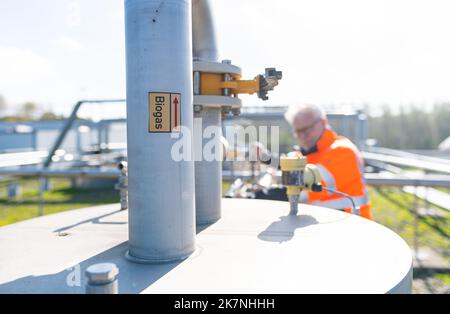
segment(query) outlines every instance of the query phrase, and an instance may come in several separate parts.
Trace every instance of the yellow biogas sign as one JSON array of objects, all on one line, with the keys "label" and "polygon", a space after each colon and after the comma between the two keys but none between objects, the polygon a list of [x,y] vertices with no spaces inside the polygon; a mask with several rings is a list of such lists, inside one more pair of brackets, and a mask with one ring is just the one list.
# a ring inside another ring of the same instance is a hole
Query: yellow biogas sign
[{"label": "yellow biogas sign", "polygon": [[171,133],[180,131],[181,121],[181,94],[173,93],[151,92],[149,95],[149,133]]}]

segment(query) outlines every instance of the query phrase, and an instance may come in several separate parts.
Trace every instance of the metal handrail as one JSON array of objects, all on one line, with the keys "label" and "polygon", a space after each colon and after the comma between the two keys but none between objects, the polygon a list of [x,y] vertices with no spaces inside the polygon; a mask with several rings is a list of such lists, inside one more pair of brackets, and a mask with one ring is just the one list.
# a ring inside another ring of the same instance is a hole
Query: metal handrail
[{"label": "metal handrail", "polygon": [[46,159],[43,164],[44,169],[48,168],[52,164],[52,159],[56,152],[60,147],[64,140],[67,134],[68,133],[77,117],[78,112],[82,105],[88,103],[92,104],[95,103],[99,104],[100,103],[112,103],[127,102],[123,99],[106,99],[104,100],[82,100],[77,102],[74,107],[70,116],[66,119],[66,123],[63,126],[59,135],[51,149]]}]

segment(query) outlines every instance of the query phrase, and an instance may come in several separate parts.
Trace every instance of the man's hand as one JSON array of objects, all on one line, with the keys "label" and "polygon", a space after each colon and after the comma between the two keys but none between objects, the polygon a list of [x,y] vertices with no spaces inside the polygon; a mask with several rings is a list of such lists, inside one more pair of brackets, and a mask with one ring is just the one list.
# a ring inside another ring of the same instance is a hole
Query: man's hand
[{"label": "man's hand", "polygon": [[261,143],[256,141],[256,142],[251,143],[249,146],[249,160],[252,161],[256,161],[261,162],[266,164],[270,163],[271,159],[271,155],[268,149]]}]

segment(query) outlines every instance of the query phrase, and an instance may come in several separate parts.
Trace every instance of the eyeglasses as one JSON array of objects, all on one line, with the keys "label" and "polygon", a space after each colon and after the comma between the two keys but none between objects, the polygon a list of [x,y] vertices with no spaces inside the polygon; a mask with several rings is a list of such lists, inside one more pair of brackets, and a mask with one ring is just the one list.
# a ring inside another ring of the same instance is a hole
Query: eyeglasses
[{"label": "eyeglasses", "polygon": [[296,129],[294,130],[294,134],[298,136],[299,135],[304,134],[306,136],[311,132],[313,128],[321,119],[317,119],[308,126],[300,129]]}]

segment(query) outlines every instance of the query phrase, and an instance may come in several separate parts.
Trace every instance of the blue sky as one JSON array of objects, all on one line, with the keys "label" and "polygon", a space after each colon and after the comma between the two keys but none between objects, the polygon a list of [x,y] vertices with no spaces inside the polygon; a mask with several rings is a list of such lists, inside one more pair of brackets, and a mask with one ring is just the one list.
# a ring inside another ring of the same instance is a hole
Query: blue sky
[{"label": "blue sky", "polygon": [[[430,104],[436,101],[450,101],[450,42],[447,37],[450,30],[450,3],[445,0],[308,0],[213,0],[221,58],[230,59],[244,69],[244,75],[252,77],[268,66],[276,66],[284,71],[284,79],[267,104],[274,105],[287,105],[305,101],[325,104],[357,104],[368,103],[376,105],[389,104],[395,107],[401,104]],[[76,100],[82,98],[123,98],[125,94],[125,72],[123,0],[0,0],[0,92],[12,106],[28,100],[35,101],[52,110],[66,114]],[[254,97],[242,97],[247,105],[263,104]]]}]

